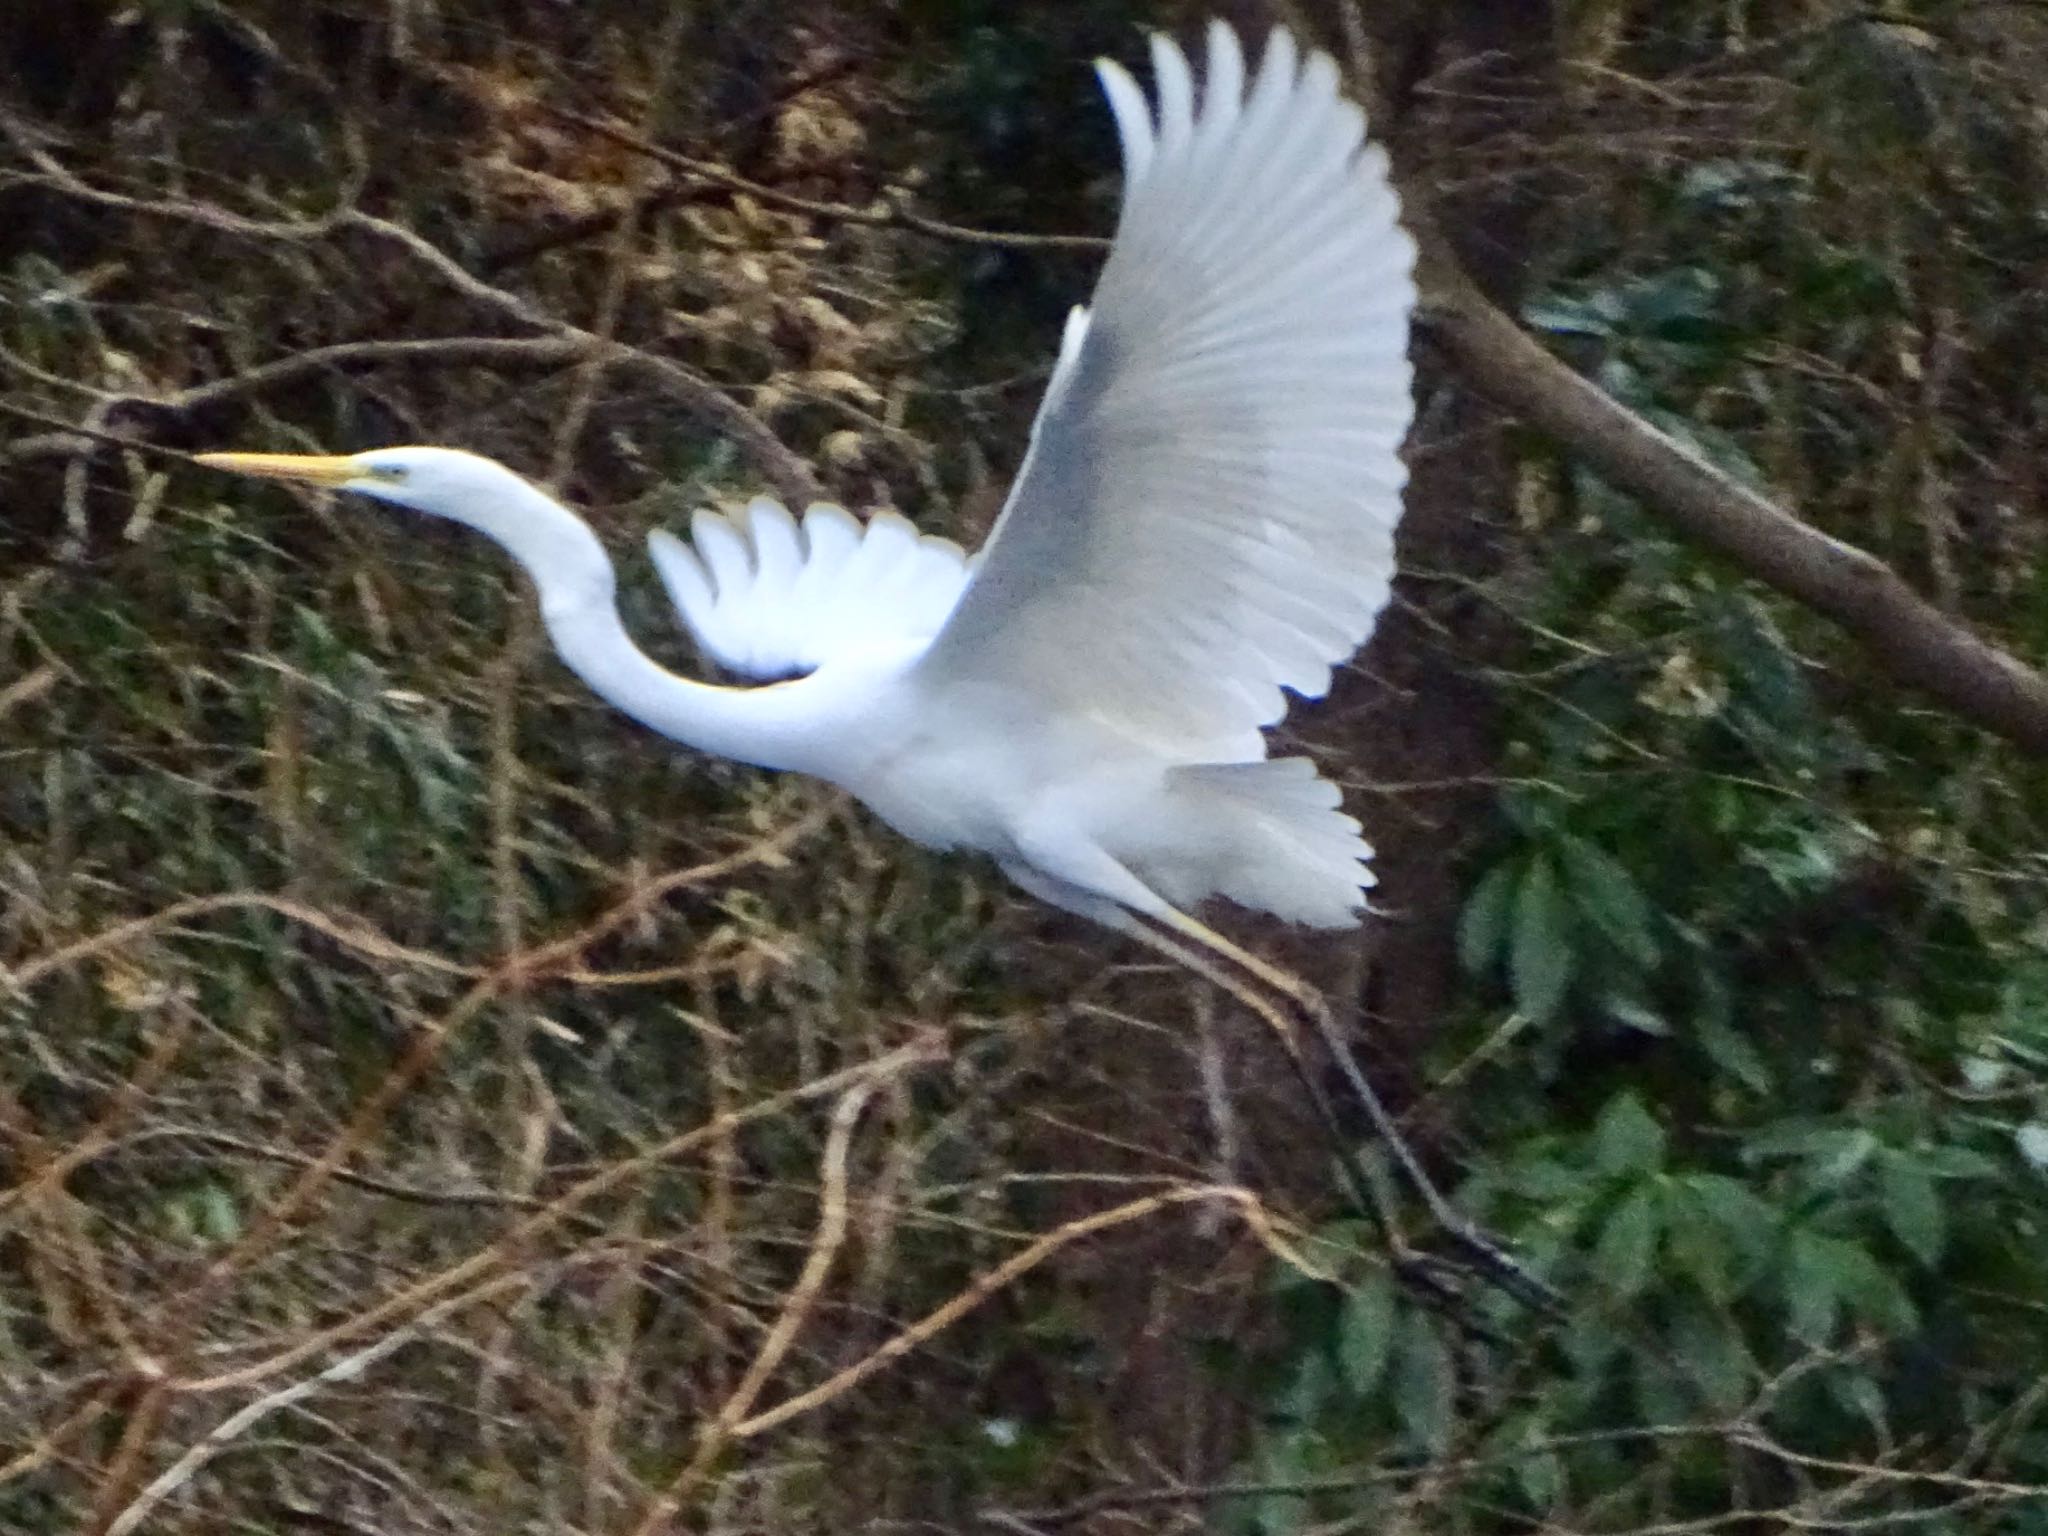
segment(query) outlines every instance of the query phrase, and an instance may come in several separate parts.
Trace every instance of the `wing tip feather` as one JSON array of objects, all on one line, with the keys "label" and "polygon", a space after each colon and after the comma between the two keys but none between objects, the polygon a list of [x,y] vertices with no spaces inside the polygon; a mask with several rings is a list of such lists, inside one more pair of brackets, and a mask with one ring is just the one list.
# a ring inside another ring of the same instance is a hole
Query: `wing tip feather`
[{"label": "wing tip feather", "polygon": [[1116,61],[1104,57],[1096,61],[1095,70],[1117,126],[1127,191],[1144,180],[1152,162],[1155,143],[1151,110],[1143,92],[1129,72]]},{"label": "wing tip feather", "polygon": [[[1206,52],[1151,35],[1152,94],[1111,60],[1096,65],[1123,147],[1126,180],[1119,228],[1093,304],[1118,343],[1109,385],[1063,407],[1063,382],[1095,341],[1070,318],[1023,470],[991,540],[962,567],[1003,576],[962,601],[939,647],[946,665],[1006,669],[1038,643],[1067,655],[1085,627],[1108,692],[1175,740],[1239,740],[1247,751],[1263,750],[1257,727],[1278,721],[1294,698],[1326,694],[1336,663],[1368,640],[1384,601],[1405,472],[1397,450],[1414,413],[1407,357],[1415,253],[1386,158],[1327,52],[1301,47],[1287,27],[1272,27],[1249,71],[1244,37],[1219,19],[1206,28]],[[1230,564],[1190,531],[1191,496],[1218,517],[1269,508],[1303,538],[1245,561],[1247,590],[1219,598],[1211,584],[1235,587]],[[1075,495],[1106,490],[1122,517],[1145,513],[1085,559],[1046,532],[1004,539],[1013,513],[1028,522],[1071,515]],[[1148,460],[1145,443],[1187,441],[1189,420],[1222,438],[1221,469],[1187,450]],[[1197,663],[1165,681],[1153,663],[1171,651]],[[1057,467],[1075,452],[1110,455],[1083,473]],[[1103,613],[1088,593],[1119,598],[1130,588],[1126,613]],[[1188,625],[1213,599],[1218,626]],[[1017,631],[1020,608],[1043,607]],[[1251,485],[1231,470],[1258,465]]]}]

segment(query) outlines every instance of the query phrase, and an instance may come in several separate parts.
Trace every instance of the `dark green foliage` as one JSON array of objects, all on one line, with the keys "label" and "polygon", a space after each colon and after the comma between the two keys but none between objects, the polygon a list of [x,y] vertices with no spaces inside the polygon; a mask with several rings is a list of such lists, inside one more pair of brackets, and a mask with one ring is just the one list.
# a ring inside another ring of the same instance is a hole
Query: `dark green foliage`
[{"label": "dark green foliage", "polygon": [[[1676,544],[1646,512],[1535,444],[1540,469],[1517,511],[1531,557],[1497,588],[1521,628],[1511,667],[1498,670],[1510,787],[1467,861],[1456,953],[1474,987],[1471,1016],[1440,1043],[1478,1149],[1459,1194],[1571,1293],[1557,1328],[1502,1310],[1519,1351],[1476,1350],[1460,1372],[1452,1448],[1428,1519],[1544,1520],[1616,1530],[1725,1517],[1731,1507],[1953,1532],[2033,1528],[2048,1475],[2048,1432],[2034,1403],[2048,1346],[2042,948],[2048,927],[2042,770],[1872,681],[1867,662],[1823,625]],[[1750,131],[1772,151],[1644,170],[1596,193],[1625,214],[1560,219],[1544,258],[1553,277],[1525,314],[1604,385],[1694,450],[1912,574],[2025,655],[2048,656],[2038,603],[2039,518],[1994,536],[2003,462],[2042,451],[2038,425],[2012,408],[2039,391],[2041,355],[2002,349],[2017,246],[2038,221],[2030,171],[2043,146],[2018,134],[1983,42],[1942,12],[1928,31],[1847,24],[1772,56],[1786,95],[1748,105]],[[1299,1474],[1383,1464],[1418,1450],[1413,1382],[1393,1391],[1366,1387],[1279,1436]],[[1385,1490],[1369,1485],[1240,1510],[1260,1532],[1308,1530],[1321,1518],[1389,1519]],[[1380,1305],[1377,1280],[1341,1283],[1331,1317],[1297,1326],[1277,1358],[1357,1353],[1350,1317]],[[1648,69],[1651,11],[1608,7],[1643,24],[1606,62]],[[1690,63],[1710,71],[1725,40],[1706,35]]]}]

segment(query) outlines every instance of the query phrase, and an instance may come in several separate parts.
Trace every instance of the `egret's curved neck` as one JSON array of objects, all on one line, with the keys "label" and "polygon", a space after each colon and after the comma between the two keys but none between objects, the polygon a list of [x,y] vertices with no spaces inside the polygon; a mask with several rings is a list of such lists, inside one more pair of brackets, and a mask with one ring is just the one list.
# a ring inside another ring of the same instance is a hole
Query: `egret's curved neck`
[{"label": "egret's curved neck", "polygon": [[825,722],[806,680],[738,689],[704,684],[673,673],[642,652],[625,629],[616,604],[616,576],[608,553],[585,522],[528,483],[508,475],[512,482],[489,508],[463,517],[498,542],[525,568],[537,588],[545,626],[562,661],[606,701],[655,731],[706,752],[770,768],[811,769]]}]

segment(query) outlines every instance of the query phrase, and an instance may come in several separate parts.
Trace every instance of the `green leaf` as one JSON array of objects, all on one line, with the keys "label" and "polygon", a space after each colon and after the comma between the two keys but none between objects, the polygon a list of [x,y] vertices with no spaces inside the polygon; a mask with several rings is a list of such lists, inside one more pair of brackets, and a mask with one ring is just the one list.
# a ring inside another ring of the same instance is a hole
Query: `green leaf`
[{"label": "green leaf", "polygon": [[1328,1403],[1336,1383],[1333,1370],[1322,1351],[1307,1351],[1298,1358],[1292,1380],[1279,1393],[1273,1405],[1276,1418],[1302,1424],[1312,1424]]},{"label": "green leaf", "polygon": [[1479,882],[1460,915],[1457,936],[1457,950],[1460,963],[1468,976],[1481,977],[1490,973],[1503,954],[1513,907],[1520,861],[1509,859],[1496,864]]},{"label": "green leaf", "polygon": [[1859,1244],[1841,1241],[1838,1245],[1839,1293],[1864,1319],[1893,1338],[1910,1332],[1918,1326],[1918,1312],[1897,1277]]},{"label": "green leaf", "polygon": [[1652,1187],[1646,1185],[1631,1192],[1612,1212],[1603,1226],[1592,1257],[1596,1272],[1615,1296],[1626,1301],[1642,1293],[1650,1281],[1658,1246],[1660,1214]]},{"label": "green leaf", "polygon": [[1576,1165],[1535,1151],[1518,1150],[1511,1161],[1497,1171],[1497,1176],[1505,1187],[1536,1200],[1548,1203],[1564,1202],[1584,1192],[1585,1184],[1583,1170]]},{"label": "green leaf", "polygon": [[1631,326],[1643,331],[1662,334],[1673,322],[1707,320],[1717,312],[1722,286],[1717,274],[1698,266],[1683,265],[1663,267],[1632,282],[1624,295]]},{"label": "green leaf", "polygon": [[1395,1295],[1391,1274],[1383,1270],[1375,1270],[1345,1296],[1339,1323],[1337,1351],[1339,1367],[1347,1387],[1361,1398],[1376,1388],[1389,1358],[1396,1316]]},{"label": "green leaf", "polygon": [[1756,1093],[1769,1093],[1774,1083],[1767,1064],[1751,1043],[1735,1029],[1708,1015],[1703,1015],[1695,1020],[1694,1031],[1698,1043],[1712,1062]]},{"label": "green leaf", "polygon": [[1932,1269],[1939,1261],[1945,1242],[1945,1214],[1932,1179],[1911,1155],[1892,1151],[1883,1161],[1880,1177],[1882,1212],[1893,1235],[1925,1266]]},{"label": "green leaf", "polygon": [[1860,1126],[1824,1133],[1812,1171],[1814,1177],[1823,1188],[1839,1188],[1864,1167],[1880,1149],[1881,1145],[1872,1133]]},{"label": "green leaf", "polygon": [[1429,1317],[1421,1311],[1409,1311],[1401,1329],[1393,1362],[1392,1388],[1395,1414],[1410,1439],[1420,1448],[1438,1454],[1449,1444],[1454,1419],[1455,1377],[1450,1353]]},{"label": "green leaf", "polygon": [[1531,300],[1524,307],[1524,321],[1534,328],[1560,334],[1578,334],[1605,337],[1613,334],[1612,315],[1604,312],[1595,304],[1564,297]]},{"label": "green leaf", "polygon": [[1581,1310],[1569,1320],[1559,1342],[1571,1366],[1570,1379],[1581,1382],[1597,1382],[1623,1352],[1627,1342],[1614,1326],[1612,1320],[1598,1309],[1587,1308]]},{"label": "green leaf", "polygon": [[[1716,209],[1746,209],[1767,198],[1794,178],[1787,168],[1761,160],[1724,159],[1698,163],[1688,168],[1678,183],[1678,195],[1686,200]],[[1809,259],[1807,266],[1815,265],[1814,259]]]},{"label": "green leaf", "polygon": [[1816,1346],[1825,1344],[1834,1331],[1849,1266],[1842,1255],[1849,1245],[1803,1228],[1793,1233],[1785,1279],[1785,1295],[1790,1314],[1788,1329],[1797,1337]]},{"label": "green leaf", "polygon": [[1662,1168],[1666,1151],[1666,1135],[1661,1125],[1633,1092],[1624,1091],[1615,1095],[1606,1105],[1595,1128],[1593,1150],[1596,1169],[1607,1174],[1656,1172]]},{"label": "green leaf", "polygon": [[[1259,1458],[1259,1481],[1281,1486],[1309,1481],[1317,1472],[1316,1435],[1313,1429],[1301,1428],[1265,1437]],[[1301,1494],[1274,1492],[1265,1494],[1249,1507],[1253,1510],[1252,1527],[1262,1536],[1290,1536],[1306,1528],[1313,1512],[1310,1504]]]},{"label": "green leaf", "polygon": [[1827,1372],[1828,1390],[1844,1410],[1864,1420],[1882,1434],[1886,1429],[1887,1414],[1883,1390],[1870,1376],[1857,1369]]},{"label": "green leaf", "polygon": [[1817,1156],[1830,1145],[1829,1138],[1839,1135],[1838,1129],[1808,1116],[1783,1120],[1761,1129],[1748,1138],[1744,1147],[1745,1159],[1752,1161],[1769,1159],[1808,1158]]},{"label": "green leaf", "polygon": [[1782,1219],[1778,1211],[1736,1179],[1716,1174],[1698,1174],[1687,1179],[1687,1187],[1719,1229],[1722,1238],[1752,1262],[1762,1261],[1773,1245]]},{"label": "green leaf", "polygon": [[1723,1413],[1734,1412],[1750,1398],[1756,1375],[1755,1364],[1737,1327],[1728,1317],[1696,1306],[1681,1312],[1672,1325],[1672,1353],[1709,1404]]},{"label": "green leaf", "polygon": [[1554,1506],[1563,1490],[1565,1481],[1563,1460],[1557,1452],[1540,1448],[1517,1458],[1514,1463],[1515,1476],[1530,1504],[1538,1510]]},{"label": "green leaf", "polygon": [[1922,1149],[1916,1153],[1916,1160],[1928,1176],[1940,1179],[1963,1178],[1997,1178],[2001,1173],[2000,1165],[1993,1159],[1970,1148],[1954,1146],[1936,1146]]},{"label": "green leaf", "polygon": [[211,1241],[219,1243],[231,1242],[241,1234],[243,1224],[231,1193],[219,1183],[208,1182],[201,1187],[198,1196],[197,1224],[202,1235]]},{"label": "green leaf", "polygon": [[1653,1350],[1643,1350],[1629,1357],[1629,1367],[1633,1373],[1636,1412],[1645,1423],[1683,1423],[1693,1408],[1687,1380],[1677,1359]]},{"label": "green leaf", "polygon": [[[1706,952],[1694,956],[1692,977],[1696,995],[1695,1015],[1702,1024],[1711,1023],[1726,1029],[1733,1027],[1734,1011],[1734,996],[1729,982],[1719,966]],[[1693,943],[1705,949],[1714,943],[1710,936],[1695,929],[1685,929],[1681,929]]]},{"label": "green leaf", "polygon": [[1613,992],[1602,999],[1602,1006],[1618,1022],[1646,1034],[1661,1038],[1670,1036],[1672,1032],[1669,1022],[1640,997],[1621,992]]},{"label": "green leaf", "polygon": [[1660,959],[1660,949],[1654,933],[1655,914],[1630,872],[1600,848],[1578,837],[1560,838],[1558,845],[1572,900],[1603,935],[1640,968],[1649,969]]},{"label": "green leaf", "polygon": [[1517,1008],[1535,1023],[1545,1023],[1557,1013],[1566,995],[1574,965],[1570,913],[1550,858],[1540,853],[1531,860],[1516,895],[1510,966],[1511,986]]},{"label": "green leaf", "polygon": [[1731,1264],[1733,1248],[1691,1181],[1673,1181],[1665,1188],[1661,1220],[1667,1250],[1673,1267],[1693,1282],[1704,1296],[1718,1305],[1731,1301],[1738,1289]]},{"label": "green leaf", "polygon": [[1539,1412],[1526,1412],[1509,1416],[1486,1442],[1488,1456],[1510,1464],[1528,1504],[1539,1509],[1553,1506],[1564,1492],[1566,1476],[1562,1458],[1546,1444],[1552,1437],[1548,1422]]},{"label": "green leaf", "polygon": [[2015,1143],[2022,1157],[2035,1169],[2048,1169],[2048,1123],[2033,1121],[2018,1128],[2014,1133]]},{"label": "green leaf", "polygon": [[[1376,1251],[1381,1238],[1380,1230],[1373,1222],[1347,1215],[1319,1223],[1304,1237],[1304,1248],[1318,1264],[1327,1267],[1342,1267],[1358,1255]],[[1330,1286],[1330,1282],[1320,1274],[1283,1265],[1275,1267],[1270,1284],[1275,1295],[1302,1290],[1320,1297]]]}]

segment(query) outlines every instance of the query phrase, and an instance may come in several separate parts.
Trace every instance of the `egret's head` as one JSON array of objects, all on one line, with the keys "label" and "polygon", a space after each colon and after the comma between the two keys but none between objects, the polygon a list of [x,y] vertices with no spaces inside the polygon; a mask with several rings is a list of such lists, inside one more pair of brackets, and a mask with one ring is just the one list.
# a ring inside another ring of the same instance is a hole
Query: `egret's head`
[{"label": "egret's head", "polygon": [[247,453],[213,453],[196,456],[202,465],[245,475],[352,492],[460,522],[494,539],[532,573],[542,593],[544,612],[550,602],[575,605],[610,596],[613,580],[611,565],[599,541],[584,522],[513,471],[481,456],[454,449],[411,445],[335,457]]},{"label": "egret's head", "polygon": [[493,514],[503,509],[508,495],[531,489],[516,473],[490,460],[460,450],[412,445],[336,456],[228,452],[197,455],[197,463],[245,475],[358,493],[478,527],[488,533],[498,533]]}]

